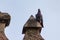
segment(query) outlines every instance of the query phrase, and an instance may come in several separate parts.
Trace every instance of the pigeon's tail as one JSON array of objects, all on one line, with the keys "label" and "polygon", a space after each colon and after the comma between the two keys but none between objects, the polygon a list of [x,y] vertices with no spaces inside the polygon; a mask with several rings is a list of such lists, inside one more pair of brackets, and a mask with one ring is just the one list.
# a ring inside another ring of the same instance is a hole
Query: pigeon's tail
[{"label": "pigeon's tail", "polygon": [[36,21],[38,21],[42,26],[43,28],[43,20],[42,15],[40,9],[38,9],[38,13],[36,15]]}]

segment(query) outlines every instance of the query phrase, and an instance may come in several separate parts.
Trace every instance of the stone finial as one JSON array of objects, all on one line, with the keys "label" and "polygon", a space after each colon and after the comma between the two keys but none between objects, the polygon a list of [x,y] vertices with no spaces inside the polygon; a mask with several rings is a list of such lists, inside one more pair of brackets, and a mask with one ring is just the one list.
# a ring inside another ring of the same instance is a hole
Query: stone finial
[{"label": "stone finial", "polygon": [[0,40],[8,40],[8,39],[5,35],[4,31],[5,27],[9,25],[11,17],[10,16],[8,13],[4,13],[0,12]]},{"label": "stone finial", "polygon": [[[25,34],[23,40],[44,40],[40,33],[41,33],[42,27],[43,27],[41,23],[42,23],[41,18],[40,20],[41,16],[37,15],[37,17],[35,19],[33,15],[30,16],[30,17],[23,27],[22,34]],[[37,11],[40,12],[40,10]]]},{"label": "stone finial", "polygon": [[28,28],[32,28],[30,27],[35,28],[42,28],[42,27],[39,22],[37,22],[33,15],[31,15],[27,22],[25,24],[23,28],[23,33],[22,31],[23,35],[27,29]]}]

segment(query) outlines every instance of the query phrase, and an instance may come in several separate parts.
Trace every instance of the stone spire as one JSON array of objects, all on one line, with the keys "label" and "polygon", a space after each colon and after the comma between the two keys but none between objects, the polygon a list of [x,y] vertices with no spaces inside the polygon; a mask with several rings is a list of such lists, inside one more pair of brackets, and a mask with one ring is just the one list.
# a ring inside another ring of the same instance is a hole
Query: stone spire
[{"label": "stone spire", "polygon": [[8,39],[5,35],[4,31],[5,27],[9,25],[11,17],[10,16],[8,13],[4,13],[0,12],[0,40],[8,40]]},{"label": "stone spire", "polygon": [[41,35],[40,32],[41,34],[42,24],[41,26],[40,22],[36,21],[36,17],[35,19],[33,15],[31,15],[27,22],[25,24],[23,28],[22,34],[25,34],[23,40],[44,40]]}]

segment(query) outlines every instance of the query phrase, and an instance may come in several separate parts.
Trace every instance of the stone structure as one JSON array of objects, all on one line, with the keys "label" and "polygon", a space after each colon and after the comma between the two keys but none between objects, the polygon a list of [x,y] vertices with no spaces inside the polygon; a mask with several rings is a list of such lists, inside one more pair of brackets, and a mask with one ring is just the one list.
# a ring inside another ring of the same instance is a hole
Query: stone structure
[{"label": "stone structure", "polygon": [[8,39],[5,34],[4,31],[5,27],[9,25],[10,21],[10,17],[11,18],[9,14],[8,13],[4,13],[0,12],[0,40],[8,40]]},{"label": "stone structure", "polygon": [[[42,25],[44,24],[41,24],[41,16],[36,15],[39,16],[35,18],[33,17],[35,16],[31,15],[27,22],[25,24],[23,28],[22,34],[25,34],[23,40],[44,40],[41,35],[40,32],[41,34],[41,30],[43,26]],[[38,11],[37,15],[39,13]],[[38,10],[39,10],[39,9],[38,8]]]}]

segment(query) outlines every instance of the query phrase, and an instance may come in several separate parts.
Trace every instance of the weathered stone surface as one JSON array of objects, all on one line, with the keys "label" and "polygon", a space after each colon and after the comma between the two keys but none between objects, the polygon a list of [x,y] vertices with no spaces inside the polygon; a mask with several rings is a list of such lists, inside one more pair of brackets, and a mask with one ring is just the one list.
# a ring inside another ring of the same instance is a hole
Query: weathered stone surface
[{"label": "weathered stone surface", "polygon": [[32,15],[31,15],[27,22],[25,24],[23,28],[23,33],[22,31],[23,35],[27,29],[25,29],[31,27],[34,28],[42,28],[42,27],[39,22],[38,23]]},{"label": "weathered stone surface", "polygon": [[39,32],[39,29],[28,29],[26,32],[24,37],[23,40],[44,40],[42,37]]},{"label": "weathered stone surface", "polygon": [[5,23],[0,23],[0,40],[8,40],[4,33],[5,25]]},{"label": "weathered stone surface", "polygon": [[38,14],[37,12],[36,17],[35,19],[33,15],[30,16],[30,17],[23,27],[22,35],[23,34],[25,34],[23,40],[44,40],[41,35],[41,31],[44,26],[43,25],[43,20],[40,9],[38,9]]},{"label": "weathered stone surface", "polygon": [[5,23],[0,23],[0,31],[4,31],[5,25]]},{"label": "weathered stone surface", "polygon": [[25,23],[24,27],[42,27],[39,22],[36,21],[35,18],[31,15],[27,22]]},{"label": "weathered stone surface", "polygon": [[8,26],[10,22],[11,17],[8,13],[4,13],[0,12],[0,23],[6,23],[5,27],[6,26]]},{"label": "weathered stone surface", "polygon": [[0,40],[8,40],[4,33],[5,32],[0,32]]},{"label": "weathered stone surface", "polygon": [[25,35],[23,39],[24,40],[44,40],[40,34],[41,32],[42,27],[40,23],[37,21],[36,20],[33,16],[31,16],[24,26],[23,29],[23,30],[22,34],[26,34]]},{"label": "weathered stone surface", "polygon": [[8,13],[4,13],[0,12],[0,40],[8,40],[4,32],[6,30],[4,30],[6,26],[8,26],[10,22],[10,15]]}]

